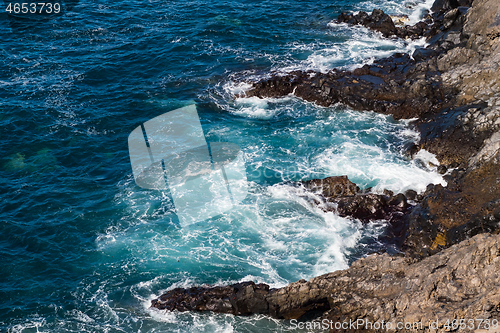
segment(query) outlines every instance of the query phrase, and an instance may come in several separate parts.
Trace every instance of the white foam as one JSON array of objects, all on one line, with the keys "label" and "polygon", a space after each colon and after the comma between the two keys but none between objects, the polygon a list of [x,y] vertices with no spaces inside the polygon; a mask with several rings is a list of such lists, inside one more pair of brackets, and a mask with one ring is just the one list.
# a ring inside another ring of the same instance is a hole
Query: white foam
[{"label": "white foam", "polygon": [[286,96],[282,98],[260,98],[253,96],[255,97],[242,98],[238,98],[235,100],[236,104],[231,110],[232,113],[245,117],[260,119],[270,119],[274,117],[279,113],[283,111],[282,107],[275,104],[279,104],[283,102],[289,101],[292,97]]},{"label": "white foam", "polygon": [[418,4],[414,9],[409,16],[409,20],[406,25],[413,25],[419,22],[422,18],[425,11],[430,11],[431,8],[435,0],[425,0],[425,1]]},{"label": "white foam", "polygon": [[[332,212],[325,212],[321,204],[311,204],[312,200],[317,203],[323,201],[318,195],[304,190],[304,188],[278,184],[268,188],[269,193],[276,199],[282,199],[299,204],[311,213],[319,218],[317,224],[310,225],[305,221],[301,222],[306,226],[296,227],[300,229],[299,233],[301,238],[317,238],[319,243],[325,244],[327,246],[322,246],[315,252],[312,265],[313,275],[316,276],[340,269],[344,269],[348,267],[346,256],[348,248],[355,245],[360,235],[354,222],[349,219],[340,217]],[[278,241],[269,236],[270,240],[274,243]]]},{"label": "white foam", "polygon": [[84,323],[94,323],[95,321],[94,319],[90,317],[86,314],[76,309],[72,309],[74,310],[68,311],[68,313],[69,315],[74,317],[77,320]]},{"label": "white foam", "polygon": [[373,62],[374,60],[387,57],[397,52],[407,53],[411,55],[417,47],[425,45],[425,39],[411,40],[403,40],[395,38],[384,38],[381,33],[372,31],[362,26],[350,26],[344,23],[338,24],[334,22],[329,22],[328,26],[330,30],[328,33],[335,36],[345,36],[346,40],[342,42],[313,42],[309,44],[300,43],[293,43],[289,45],[291,54],[296,50],[307,51],[311,53],[305,60],[292,62],[280,63],[273,67],[274,71],[285,74],[295,70],[307,71],[311,70],[325,73],[335,68],[346,69],[351,70]]},{"label": "white foam", "polygon": [[33,319],[29,320],[25,323],[21,324],[16,324],[12,326],[9,330],[9,333],[22,333],[26,330],[32,329],[36,329],[36,333],[40,332],[39,329],[44,327],[47,323],[45,318],[40,317],[39,315],[35,315]]},{"label": "white foam", "polygon": [[[416,48],[426,46],[425,38],[414,40],[403,40],[396,38],[384,38],[381,33],[370,30],[362,26],[356,25],[352,26],[344,23],[337,24],[333,21],[327,24],[329,29],[327,33],[337,37],[343,37],[344,41],[315,41],[307,44],[302,42],[294,42],[289,44],[290,53],[285,60],[276,63],[272,69],[278,72],[286,73],[297,70],[307,71],[311,70],[325,73],[334,68],[353,70],[366,64],[370,64],[376,59],[384,58],[398,52],[412,54]],[[394,1],[388,1],[383,4],[371,2],[363,2],[358,5],[359,10],[370,11],[376,8],[381,8],[390,15],[408,15],[407,25],[413,25],[421,20],[424,12],[430,9],[434,0],[427,0],[417,3],[414,7]],[[295,61],[290,60],[297,51],[311,53],[305,60]]]},{"label": "white foam", "polygon": [[[168,288],[191,286],[207,282],[207,275],[188,276],[188,271],[201,269],[217,277],[209,282],[222,285],[240,282],[249,279],[279,287],[302,278],[307,278],[347,267],[349,251],[366,235],[357,222],[325,211],[321,198],[300,188],[282,183],[271,185],[257,183],[259,176],[250,179],[249,194],[246,200],[237,208],[209,221],[181,228],[176,225],[170,200],[163,193],[138,190],[130,179],[120,184],[122,192],[116,196],[117,205],[128,208],[119,226],[111,227],[97,239],[98,250],[113,256],[117,261],[122,256],[140,259],[142,269],[160,270],[170,266],[184,269],[155,280],[146,280],[131,288],[135,297],[146,304],[156,296],[158,286],[165,280],[176,282]],[[215,124],[207,130],[209,136],[237,143],[242,147],[249,170],[267,170],[264,179],[293,180],[345,175],[362,187],[375,186],[375,192],[386,188],[398,192],[411,188],[421,192],[430,183],[441,183],[443,178],[433,170],[428,170],[402,157],[400,150],[404,142],[416,141],[419,135],[404,122],[395,122],[391,117],[370,112],[349,111],[342,107],[323,108],[292,98],[277,100],[245,100],[257,107],[278,112],[280,121],[290,121],[289,125],[272,128],[233,126]],[[238,267],[238,275],[221,279],[220,273],[234,269]],[[240,104],[226,102],[227,109],[235,114]],[[369,237],[374,238],[383,229],[373,229]],[[307,121],[294,119],[307,116]],[[124,265],[124,271],[132,270]],[[238,121],[247,122],[236,117]]]},{"label": "white foam", "polygon": [[[435,171],[436,167],[440,165],[440,164],[435,154],[431,153],[424,149],[420,149],[416,155],[415,153],[414,159],[418,159],[425,163],[425,165],[429,167]],[[434,167],[430,165],[433,163]]]},{"label": "white foam", "polygon": [[150,306],[150,302],[149,301],[145,310],[152,319],[158,322],[173,324],[177,324],[178,323],[178,319],[176,313],[169,311],[162,311],[155,308],[151,308]]},{"label": "white foam", "polygon": [[397,15],[395,16],[407,15],[408,17],[407,25],[412,25],[418,23],[422,19],[424,12],[432,7],[434,0],[427,0],[423,1],[419,0],[413,1],[406,1],[402,2],[389,0],[382,3],[381,2],[367,1],[358,3],[356,9],[362,10],[366,12],[370,12],[374,9],[382,9],[386,13],[390,15]]},{"label": "white foam", "polygon": [[234,96],[237,96],[244,97],[246,93],[252,86],[250,83],[246,82],[238,82],[231,80],[230,81],[224,84],[224,90],[230,94]]},{"label": "white foam", "polygon": [[418,192],[424,191],[429,183],[440,184],[447,185],[441,175],[432,170],[425,170],[421,168],[414,162],[408,164],[394,161],[392,156],[387,152],[377,147],[369,146],[359,143],[344,143],[340,149],[330,149],[325,151],[318,159],[319,166],[327,170],[331,175],[346,175],[361,187],[365,188],[374,183],[373,191],[380,192],[386,189],[399,193],[412,189]]}]

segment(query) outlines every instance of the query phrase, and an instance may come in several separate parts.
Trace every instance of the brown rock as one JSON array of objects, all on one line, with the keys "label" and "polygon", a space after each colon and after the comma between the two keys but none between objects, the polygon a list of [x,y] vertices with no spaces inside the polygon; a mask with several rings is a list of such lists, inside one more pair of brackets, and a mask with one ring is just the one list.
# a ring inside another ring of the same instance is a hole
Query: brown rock
[{"label": "brown rock", "polygon": [[352,196],[356,194],[359,189],[356,184],[350,181],[346,175],[340,176],[328,177],[324,179],[316,179],[310,180],[303,182],[305,187],[309,190],[314,192],[318,191],[325,197],[337,197]]},{"label": "brown rock", "polygon": [[[438,318],[466,318],[500,320],[500,235],[490,235],[482,234],[457,244],[439,254],[417,262],[401,257],[392,257],[386,254],[370,256],[357,261],[348,269],[319,276],[308,281],[302,280],[279,289],[271,289],[266,285],[258,285],[248,282],[225,287],[198,287],[186,289],[175,289],[152,301],[152,306],[159,309],[203,311],[207,310],[246,315],[253,313],[267,314],[275,318],[292,319],[299,319],[311,313],[323,313],[322,318],[335,322],[366,321],[390,322],[395,329],[398,322],[418,322],[422,331],[430,331],[429,322]],[[444,331],[445,320],[440,322],[439,329]],[[217,304],[213,309],[203,304]],[[360,325],[356,331],[366,328]]]}]

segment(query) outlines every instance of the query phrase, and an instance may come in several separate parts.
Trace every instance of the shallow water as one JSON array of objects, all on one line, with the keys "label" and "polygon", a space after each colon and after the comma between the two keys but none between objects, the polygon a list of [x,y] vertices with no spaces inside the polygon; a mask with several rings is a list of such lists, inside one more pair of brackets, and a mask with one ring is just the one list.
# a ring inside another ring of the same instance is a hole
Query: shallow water
[{"label": "shallow water", "polygon": [[[420,4],[417,10],[399,2],[313,1],[290,2],[273,0],[256,3],[248,1],[204,2],[153,1],[134,4],[121,1],[110,3],[80,1],[63,15],[44,20],[25,20],[1,14],[0,118],[1,134],[0,182],[1,208],[0,330],[11,332],[232,332],[294,331],[289,323],[258,316],[239,318],[227,315],[184,313],[166,313],[148,309],[151,300],[170,288],[208,283],[225,284],[248,280],[267,283],[274,287],[346,267],[350,261],[377,247],[377,236],[384,230],[384,221],[363,226],[360,222],[336,216],[310,204],[312,195],[293,185],[292,181],[346,174],[362,188],[423,191],[428,183],[444,182],[436,172],[402,156],[403,145],[418,139],[418,134],[405,123],[371,112],[356,112],[339,105],[325,109],[289,96],[279,99],[244,98],[244,80],[253,81],[275,71],[283,73],[298,69],[328,70],[334,67],[353,68],[398,51],[411,51],[417,44],[385,39],[363,28],[331,24],[341,11],[369,10],[380,7],[391,13],[414,15],[430,4]],[[239,144],[244,154],[250,194],[237,208],[209,220],[181,228],[168,192],[145,190],[134,184],[126,140],[130,132],[140,124],[175,108],[196,103],[207,142],[227,141]]]}]

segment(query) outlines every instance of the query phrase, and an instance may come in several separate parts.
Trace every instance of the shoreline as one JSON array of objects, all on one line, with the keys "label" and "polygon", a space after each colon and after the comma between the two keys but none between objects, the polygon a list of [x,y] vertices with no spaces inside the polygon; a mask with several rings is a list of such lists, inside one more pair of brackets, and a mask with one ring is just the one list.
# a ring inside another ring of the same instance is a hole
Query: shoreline
[{"label": "shoreline", "polygon": [[[414,319],[424,321],[445,318],[453,319],[500,318],[500,295],[488,291],[500,289],[500,280],[494,272],[500,270],[500,236],[488,235],[500,231],[500,169],[498,165],[500,151],[500,0],[436,0],[432,7],[433,15],[412,26],[396,27],[388,15],[377,9],[373,13],[341,14],[337,23],[361,24],[388,37],[417,38],[426,37],[429,45],[416,50],[413,55],[397,54],[351,71],[333,70],[327,73],[296,71],[283,76],[273,76],[253,84],[246,97],[281,97],[291,94],[308,101],[325,106],[342,103],[356,110],[368,110],[393,115],[395,119],[418,118],[411,123],[421,134],[420,144],[408,148],[408,155],[413,156],[422,148],[436,155],[448,186],[429,185],[426,192],[412,206],[407,204],[408,193],[379,195],[354,191],[339,195],[324,192],[323,180],[318,180],[325,199],[345,208],[346,216],[359,217],[359,211],[366,221],[383,217],[390,220],[390,230],[400,241],[399,245],[405,256],[374,255],[355,261],[348,269],[327,274],[307,281],[301,280],[279,289],[270,289],[268,285],[245,282],[223,287],[176,288],[152,301],[152,308],[182,311],[211,311],[238,315],[265,314],[275,318],[302,319],[314,316],[338,321],[363,319],[392,321]],[[340,181],[352,189],[352,183],[346,178],[328,183],[329,189]],[[469,327],[473,330],[486,327]]]}]

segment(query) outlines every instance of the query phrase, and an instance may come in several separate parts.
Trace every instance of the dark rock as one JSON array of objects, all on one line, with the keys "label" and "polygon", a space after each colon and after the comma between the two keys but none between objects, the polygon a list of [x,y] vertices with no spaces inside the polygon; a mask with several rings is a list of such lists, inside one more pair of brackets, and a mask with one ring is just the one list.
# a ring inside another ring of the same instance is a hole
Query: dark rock
[{"label": "dark rock", "polygon": [[458,178],[460,175],[460,170],[453,170],[451,173],[451,177],[454,178]]},{"label": "dark rock", "polygon": [[455,8],[445,13],[443,21],[443,25],[445,29],[449,29],[454,23],[460,14],[460,12],[458,8]]},{"label": "dark rock", "polygon": [[412,55],[415,61],[419,62],[420,61],[425,60],[434,56],[438,54],[437,53],[435,50],[428,48],[417,48]]},{"label": "dark rock", "polygon": [[362,25],[372,30],[381,32],[384,37],[396,36],[400,38],[409,38],[416,39],[428,34],[431,29],[432,19],[429,23],[419,22],[417,24],[410,26],[406,26],[396,27],[391,17],[379,9],[374,9],[371,15],[370,15],[362,11],[355,15],[354,14],[342,13],[338,18],[336,22],[339,23],[346,23],[352,25]]},{"label": "dark rock", "polygon": [[392,206],[401,211],[405,211],[408,206],[407,199],[405,195],[401,193],[399,193],[390,199],[388,203],[390,207],[391,206]]},{"label": "dark rock", "polygon": [[[466,106],[453,109],[444,109],[443,111],[424,120],[417,120],[416,125],[421,134],[420,146],[425,149],[436,155],[437,159],[444,165],[454,163],[466,164],[469,158],[479,150],[488,135],[487,133],[474,134],[472,129],[461,126],[460,116],[466,112],[470,106]],[[479,107],[482,104],[473,104]]]},{"label": "dark rock", "polygon": [[337,23],[347,23],[353,25],[360,24],[375,31],[381,32],[383,36],[388,37],[396,34],[397,30],[391,17],[379,9],[374,9],[371,15],[369,15],[365,12],[361,11],[356,15],[344,13],[340,14],[337,20]]},{"label": "dark rock", "polygon": [[398,37],[403,38],[412,38],[414,39],[422,37],[429,29],[429,27],[432,22],[432,21],[428,23],[422,22],[420,22],[411,26],[406,26],[399,28],[398,29]]},{"label": "dark rock", "polygon": [[157,299],[153,300],[151,306],[160,309],[184,311],[209,311],[221,313],[230,313],[236,315],[265,314],[269,313],[269,305],[266,299],[270,290],[268,285],[264,284],[256,284],[252,282],[245,282],[223,287],[194,287],[186,289],[182,288],[177,288],[168,292]]},{"label": "dark rock", "polygon": [[[417,118],[434,113],[453,101],[448,92],[443,90],[438,72],[436,67],[432,68],[427,64],[417,64],[408,55],[396,54],[387,59],[381,60],[357,69],[352,72],[335,70],[328,73],[318,73],[313,77],[306,73],[298,72],[291,73],[277,80],[273,78],[264,80],[253,84],[253,88],[247,92],[247,96],[270,97],[277,97],[293,93],[298,97],[326,106],[340,102],[358,110],[372,110],[385,114],[392,114],[395,119],[408,118]],[[328,87],[328,92],[312,87],[313,82],[317,87],[322,79]]]},{"label": "dark rock", "polygon": [[[394,218],[396,212],[406,214],[408,206],[406,198],[403,194],[399,194],[393,197],[393,191],[385,190],[383,195],[370,193],[371,188],[364,191],[360,191],[358,186],[350,181],[346,176],[338,176],[336,177],[330,177],[323,179],[314,179],[303,182],[304,186],[311,191],[320,193],[328,203],[336,205],[327,205],[324,209],[336,211],[341,217],[350,217],[358,219],[364,222],[383,219],[396,221]],[[398,218],[398,220],[402,218],[401,214]]]},{"label": "dark rock", "polygon": [[[265,314],[278,319],[301,319],[313,314],[323,313],[320,319],[326,319],[335,322],[356,322],[360,320],[374,322],[389,322],[396,328],[396,323],[408,321],[408,318],[422,318],[423,330],[428,331],[430,322],[426,318],[463,318],[461,317],[499,319],[500,299],[495,291],[500,288],[498,277],[500,269],[500,235],[488,235],[482,234],[444,250],[439,256],[432,256],[416,262],[407,258],[382,254],[372,255],[354,262],[349,269],[326,274],[307,281],[301,280],[279,289],[270,289],[268,285],[246,282],[224,287],[197,287],[185,289],[177,288],[152,301],[152,308],[183,311],[213,311],[240,315]],[[391,309],[386,312],[379,309]]]},{"label": "dark rock", "polygon": [[389,197],[392,197],[394,194],[394,192],[390,190],[384,189],[383,192],[383,194]]},{"label": "dark rock", "polygon": [[[498,223],[485,218],[496,211],[497,204],[492,203],[492,199],[500,198],[500,187],[487,185],[495,183],[500,179],[500,170],[495,161],[490,161],[475,169],[468,172],[456,169],[452,172],[450,182],[447,187],[438,186],[429,186],[421,203],[409,214],[408,227],[404,248],[413,255],[420,255],[426,251],[430,254],[436,253],[445,247],[483,232],[496,232],[500,227]],[[500,202],[498,206],[500,210]]]},{"label": "dark rock", "polygon": [[436,0],[432,6],[430,11],[437,12],[445,12],[453,9],[459,7],[460,3],[456,0]]},{"label": "dark rock", "polygon": [[356,194],[359,189],[356,184],[350,181],[346,175],[342,176],[328,177],[324,179],[316,179],[310,180],[303,182],[304,186],[309,190],[315,192],[319,192],[325,197],[337,197],[352,196]]},{"label": "dark rock", "polygon": [[417,199],[417,195],[418,195],[416,191],[410,189],[405,192],[405,195],[408,200],[415,200]]},{"label": "dark rock", "polygon": [[337,209],[337,213],[341,216],[345,217],[349,216],[367,222],[371,220],[388,219],[389,206],[386,197],[382,195],[372,194],[363,194],[348,198],[342,198],[335,201],[338,205]]},{"label": "dark rock", "polygon": [[397,31],[393,21],[391,17],[383,12],[382,10],[378,9],[374,9],[371,15],[365,19],[363,23],[369,28],[373,30],[381,32],[385,37],[395,35]]},{"label": "dark rock", "polygon": [[441,166],[438,166],[437,171],[438,173],[443,175],[444,174],[447,172],[447,167],[443,165],[439,165]]},{"label": "dark rock", "polygon": [[404,150],[409,157],[413,159],[413,157],[417,154],[420,149],[420,147],[414,143],[411,143],[407,146],[405,146]]},{"label": "dark rock", "polygon": [[452,175],[446,175],[442,177],[444,178],[443,179],[447,182],[448,182],[448,183],[452,181],[453,179]]}]

